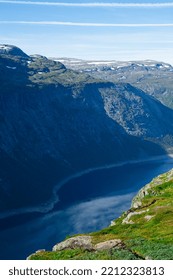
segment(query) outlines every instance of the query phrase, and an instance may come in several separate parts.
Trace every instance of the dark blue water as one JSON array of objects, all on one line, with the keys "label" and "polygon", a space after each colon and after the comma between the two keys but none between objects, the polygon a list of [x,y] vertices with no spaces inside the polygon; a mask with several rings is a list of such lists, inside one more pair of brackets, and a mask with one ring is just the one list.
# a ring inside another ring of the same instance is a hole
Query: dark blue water
[{"label": "dark blue water", "polygon": [[0,226],[0,259],[25,259],[30,254],[39,249],[45,248],[47,250],[51,250],[52,246],[66,237],[65,236],[80,232],[81,233],[98,230],[109,225],[112,219],[117,218],[121,213],[129,208],[133,197],[140,188],[147,183],[154,177],[161,173],[168,171],[173,167],[173,159],[168,159],[142,163],[128,164],[118,167],[93,171],[75,178],[64,184],[58,192],[59,200],[52,211],[46,214],[31,213],[29,214],[23,214],[2,220]]}]

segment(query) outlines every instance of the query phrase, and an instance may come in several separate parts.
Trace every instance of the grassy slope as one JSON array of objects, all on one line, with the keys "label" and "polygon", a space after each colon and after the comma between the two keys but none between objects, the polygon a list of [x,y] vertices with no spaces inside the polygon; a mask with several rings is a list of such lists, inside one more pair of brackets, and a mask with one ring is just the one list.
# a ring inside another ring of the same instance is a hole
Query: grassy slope
[{"label": "grassy slope", "polygon": [[[31,256],[30,259],[84,259],[146,259],[173,259],[173,170],[168,172],[157,177],[149,184],[144,187],[133,200],[132,207],[130,210],[124,213],[118,219],[114,221],[114,226],[111,226],[100,231],[91,233],[93,245],[108,240],[117,239],[121,239],[125,245],[124,248],[90,252],[79,249],[72,249],[55,252],[39,252]],[[127,224],[121,222],[130,214],[128,213],[133,213]],[[134,208],[133,206],[136,201],[141,202],[141,204],[138,208]],[[144,192],[145,190],[145,194],[143,197]]]}]

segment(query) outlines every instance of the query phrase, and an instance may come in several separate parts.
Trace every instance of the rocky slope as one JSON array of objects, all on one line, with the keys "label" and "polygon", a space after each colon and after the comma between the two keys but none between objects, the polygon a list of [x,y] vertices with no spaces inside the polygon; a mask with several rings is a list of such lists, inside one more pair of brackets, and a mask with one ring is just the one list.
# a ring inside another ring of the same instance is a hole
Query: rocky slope
[{"label": "rocky slope", "polygon": [[173,86],[172,82],[173,76],[173,68],[170,64],[151,60],[139,61],[126,61],[122,62],[116,61],[89,61],[65,58],[55,59],[56,60],[62,61],[68,68],[72,69],[77,70],[83,73],[90,73],[93,77],[105,79],[112,82],[123,82],[128,83],[139,88],[150,95],[153,96],[169,107],[173,109]]},{"label": "rocky slope", "polygon": [[49,259],[79,259],[83,260],[92,259],[106,259],[110,260],[117,259],[123,259],[127,260],[132,259],[162,259],[173,260],[173,230],[172,226],[173,220],[173,169],[168,172],[163,174],[162,174],[154,179],[140,190],[133,200],[131,208],[120,216],[117,220],[111,222],[109,227],[97,232],[91,233],[87,235],[80,235],[68,238],[60,243],[56,244],[50,252],[42,250],[38,251],[27,258],[33,260],[38,259],[42,260]]},{"label": "rocky slope", "polygon": [[172,147],[173,139],[173,111],[140,90],[126,83],[114,83],[94,78],[86,73],[82,73],[66,68],[63,64],[38,55],[28,56],[15,46],[0,45],[0,83],[1,87],[0,96],[0,204],[1,216],[6,215],[6,211],[17,211],[26,208],[37,207],[37,211],[47,211],[52,205],[48,203],[53,196],[54,186],[67,177],[86,169],[129,160],[144,158],[165,153]]}]

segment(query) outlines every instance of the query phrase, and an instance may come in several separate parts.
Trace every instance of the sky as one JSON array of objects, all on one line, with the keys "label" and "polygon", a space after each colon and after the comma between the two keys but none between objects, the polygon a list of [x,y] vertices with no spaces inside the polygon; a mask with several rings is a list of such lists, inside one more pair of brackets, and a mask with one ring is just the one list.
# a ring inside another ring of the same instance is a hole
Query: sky
[{"label": "sky", "polygon": [[171,63],[173,66],[173,1],[169,0],[148,0],[144,1],[134,0],[91,0],[87,1],[75,0],[29,0],[17,1],[0,0],[0,43],[16,45],[28,54],[41,54],[50,57],[70,57],[95,60],[138,60],[151,59]]}]

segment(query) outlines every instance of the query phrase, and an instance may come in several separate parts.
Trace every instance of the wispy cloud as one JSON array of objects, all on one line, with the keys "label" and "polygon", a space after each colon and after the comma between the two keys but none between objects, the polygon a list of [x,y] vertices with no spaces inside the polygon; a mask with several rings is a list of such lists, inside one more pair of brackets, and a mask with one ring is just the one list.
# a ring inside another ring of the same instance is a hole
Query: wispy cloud
[{"label": "wispy cloud", "polygon": [[173,7],[173,2],[169,2],[163,3],[164,2],[158,3],[117,3],[104,3],[100,2],[90,3],[77,3],[55,2],[50,2],[32,1],[18,1],[0,0],[0,3],[14,4],[27,5],[36,5],[53,6],[80,7],[119,7],[123,8],[128,7],[139,7],[148,8],[146,7],[153,8],[151,7],[156,8]]},{"label": "wispy cloud", "polygon": [[[81,232],[87,232],[95,230],[99,228],[102,228],[109,225],[112,219],[114,219],[121,215],[122,213],[130,207],[131,201],[135,193],[127,193],[129,194],[104,197],[96,198],[90,201],[82,202],[74,206],[72,206],[62,211],[58,211],[53,213],[47,214],[45,218],[39,221],[43,223],[42,227],[46,229],[48,224],[49,228],[49,231],[56,229],[58,234],[67,229],[74,233]],[[64,225],[64,220],[66,222]]]},{"label": "wispy cloud", "polygon": [[173,23],[139,23],[141,24],[136,23],[132,24],[126,23],[122,24],[116,23],[101,23],[77,22],[68,22],[50,21],[0,21],[0,24],[15,24],[34,25],[51,25],[68,26],[95,27],[173,27]]}]

